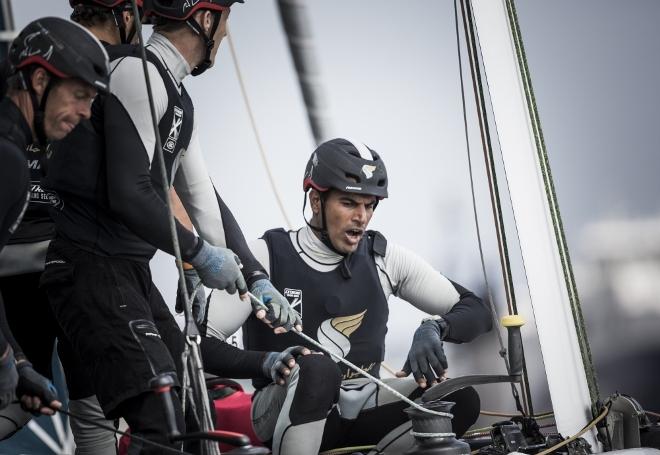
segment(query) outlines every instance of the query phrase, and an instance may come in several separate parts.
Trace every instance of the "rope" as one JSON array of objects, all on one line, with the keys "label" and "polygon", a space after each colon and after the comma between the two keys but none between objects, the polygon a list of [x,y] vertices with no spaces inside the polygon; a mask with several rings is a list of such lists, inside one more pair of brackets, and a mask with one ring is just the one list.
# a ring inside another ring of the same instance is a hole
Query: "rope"
[{"label": "rope", "polygon": [[[195,410],[195,418],[201,422],[200,427],[202,431],[212,431],[214,427],[208,400],[207,392],[205,387],[200,388],[203,383],[203,369],[199,352],[199,345],[200,339],[199,332],[193,318],[190,298],[184,291],[184,310],[186,322],[184,333],[186,340],[186,352],[190,346],[191,358],[191,363],[185,362],[182,366],[185,372],[184,377],[189,373],[188,368],[192,370],[193,379],[197,372],[197,380],[193,380],[193,386],[197,386],[196,394],[201,400],[201,416]],[[154,131],[156,155],[159,161],[160,179],[167,195],[171,191],[164,160],[162,143],[158,126],[158,122],[147,63],[147,57],[142,32],[142,25],[139,21],[135,21],[136,31],[147,92],[152,123]],[[179,241],[176,229],[176,222],[173,211],[171,197],[165,197],[168,214],[168,219],[179,278],[179,285],[182,289],[186,289],[185,279]],[[203,444],[208,454],[215,455],[220,453],[219,445],[205,440]],[[134,18],[140,17],[136,0],[131,0]],[[185,402],[185,392],[182,402]]]},{"label": "rope", "polygon": [[252,129],[259,151],[260,156],[268,177],[271,188],[279,209],[289,230],[294,228],[287,214],[275,181],[256,123],[247,92],[246,87],[239,64],[237,54],[235,50],[231,33],[227,30],[227,37],[232,58],[237,77]]},{"label": "rope", "polygon": [[610,409],[610,405],[606,405],[600,414],[575,435],[543,451],[538,453],[537,455],[547,455],[552,452],[570,443],[578,438],[583,434],[592,428],[602,420],[606,417]]},{"label": "rope", "polygon": [[411,430],[410,432],[414,437],[427,438],[434,438],[436,437],[441,438],[449,438],[454,437],[457,435],[454,433],[432,433],[416,432]]},{"label": "rope", "polygon": [[569,253],[555,189],[535,98],[530,77],[515,6],[513,0],[505,0],[510,27],[518,61],[535,142],[550,211],[555,236],[574,322],[591,400],[593,407],[599,400],[600,393],[584,321]]},{"label": "rope", "polygon": [[[292,330],[288,333],[294,333],[309,343],[315,346],[332,357],[337,361],[342,363],[393,394],[394,395],[411,406],[423,412],[451,419],[453,415],[449,413],[432,410],[424,407],[413,401],[379,379],[373,376],[346,359],[330,351],[322,344],[302,332],[298,332],[297,330]],[[265,306],[262,301],[249,291],[248,294],[251,298]]]},{"label": "rope", "polygon": [[319,455],[338,455],[351,454],[355,452],[375,449],[377,445],[364,445],[362,446],[357,446],[338,448],[325,451],[319,453]]}]

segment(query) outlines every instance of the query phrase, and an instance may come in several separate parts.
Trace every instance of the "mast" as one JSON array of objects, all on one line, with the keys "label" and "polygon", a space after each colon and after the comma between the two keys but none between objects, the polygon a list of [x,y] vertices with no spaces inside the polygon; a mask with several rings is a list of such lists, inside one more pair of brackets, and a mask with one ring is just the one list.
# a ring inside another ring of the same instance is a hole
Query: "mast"
[{"label": "mast", "polygon": [[[472,0],[476,25],[506,174],[535,318],[558,431],[565,435],[575,434],[591,420],[594,405],[598,398],[598,391],[575,285],[537,112],[514,7],[512,0]],[[583,436],[597,452],[602,450],[594,429]]]},{"label": "mast", "polygon": [[325,94],[322,87],[319,68],[315,55],[315,50],[305,4],[303,0],[278,0],[278,5],[282,22],[287,38],[304,101],[311,130],[317,145],[330,138],[331,128]]},{"label": "mast", "polygon": [[7,56],[9,45],[15,36],[13,17],[10,0],[0,0],[0,61],[4,60]]}]

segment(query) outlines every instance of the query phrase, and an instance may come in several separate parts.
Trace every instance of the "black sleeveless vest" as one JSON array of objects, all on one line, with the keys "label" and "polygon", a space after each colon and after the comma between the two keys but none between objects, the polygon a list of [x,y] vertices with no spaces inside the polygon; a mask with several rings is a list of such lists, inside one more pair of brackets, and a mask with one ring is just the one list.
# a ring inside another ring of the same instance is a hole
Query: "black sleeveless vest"
[{"label": "black sleeveless vest", "polygon": [[[302,316],[304,332],[342,356],[374,375],[378,377],[380,364],[384,356],[384,347],[389,309],[379,278],[374,259],[374,254],[385,255],[385,238],[378,232],[368,231],[350,258],[350,268],[353,278],[346,279],[342,275],[339,267],[329,272],[320,272],[308,267],[292,244],[288,232],[281,229],[266,231],[263,237],[269,248],[271,280],[275,286],[292,304]],[[292,345],[305,345],[304,340],[294,334],[275,335],[269,327],[252,315],[243,326],[244,345],[246,349],[270,351],[280,351]],[[356,373],[339,364],[345,379],[355,377]],[[264,379],[253,380],[254,388],[260,388],[270,383]],[[319,350],[313,346],[307,346],[313,350]]]},{"label": "black sleeveless vest", "polygon": [[[142,261],[149,261],[157,249],[133,233],[120,221],[116,220],[109,208],[107,184],[105,169],[106,154],[112,152],[105,149],[103,96],[99,95],[92,106],[92,118],[88,121],[84,121],[63,140],[54,145],[54,151],[48,163],[48,171],[43,184],[48,191],[53,193],[54,202],[50,212],[55,221],[58,234],[69,240],[81,248],[101,255],[122,257]],[[147,60],[155,66],[167,90],[168,106],[158,125],[169,182],[163,186],[157,155],[153,159],[150,173],[154,188],[164,201],[168,197],[166,189],[174,178],[182,152],[187,149],[192,135],[194,120],[194,109],[192,101],[182,85],[181,93],[160,59],[147,48]],[[111,61],[129,57],[141,58],[139,48],[131,44],[106,47]],[[135,77],[144,77],[141,73]]]}]

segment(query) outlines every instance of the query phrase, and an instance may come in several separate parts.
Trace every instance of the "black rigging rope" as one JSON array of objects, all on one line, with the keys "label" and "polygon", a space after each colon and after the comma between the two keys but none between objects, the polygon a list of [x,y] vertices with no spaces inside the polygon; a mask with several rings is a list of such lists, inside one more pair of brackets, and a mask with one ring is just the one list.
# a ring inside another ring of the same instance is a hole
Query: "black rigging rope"
[{"label": "black rigging rope", "polygon": [[[489,186],[489,191],[498,244],[498,248],[504,284],[506,300],[509,314],[517,314],[517,308],[514,291],[502,211],[488,123],[485,110],[485,102],[480,72],[471,6],[468,0],[461,0],[461,13],[472,77],[472,81],[484,155]],[[463,115],[474,215],[482,269],[487,289],[489,302],[494,319],[497,314],[487,276],[481,238],[477,211],[472,167],[465,98],[465,89],[463,79],[462,58],[458,20],[458,13],[457,0],[454,0],[454,10],[457,48]],[[533,413],[526,363],[523,351],[522,356],[523,363],[522,386],[524,409],[521,404],[519,395],[515,385],[511,383],[512,393],[518,409],[523,415]],[[500,347],[499,355],[503,358],[507,371],[510,372],[509,364],[506,356],[506,352],[500,332],[497,330],[498,340]],[[500,322],[496,320],[496,328]]]}]

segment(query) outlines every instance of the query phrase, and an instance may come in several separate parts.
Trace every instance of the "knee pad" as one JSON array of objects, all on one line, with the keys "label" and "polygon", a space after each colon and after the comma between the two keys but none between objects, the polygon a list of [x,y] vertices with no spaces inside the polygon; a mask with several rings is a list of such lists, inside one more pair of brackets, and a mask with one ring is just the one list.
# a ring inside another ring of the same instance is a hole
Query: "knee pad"
[{"label": "knee pad", "polygon": [[0,440],[4,440],[10,437],[27,424],[32,418],[31,414],[22,410],[21,406],[17,403],[13,403],[0,411]]},{"label": "knee pad", "polygon": [[69,409],[71,413],[77,416],[83,417],[85,421],[74,418],[70,418],[70,424],[76,445],[76,455],[96,454],[101,455],[112,455],[116,454],[116,440],[114,432],[101,428],[87,421],[96,422],[110,427],[114,427],[114,422],[105,418],[102,410],[95,395],[82,399],[70,400],[69,405]]},{"label": "knee pad", "polygon": [[332,407],[338,401],[341,382],[341,371],[335,362],[325,355],[312,354],[306,356],[302,356],[297,359],[298,368],[295,373],[298,377],[293,400],[289,415],[291,424],[296,425],[319,420],[325,418]]}]

